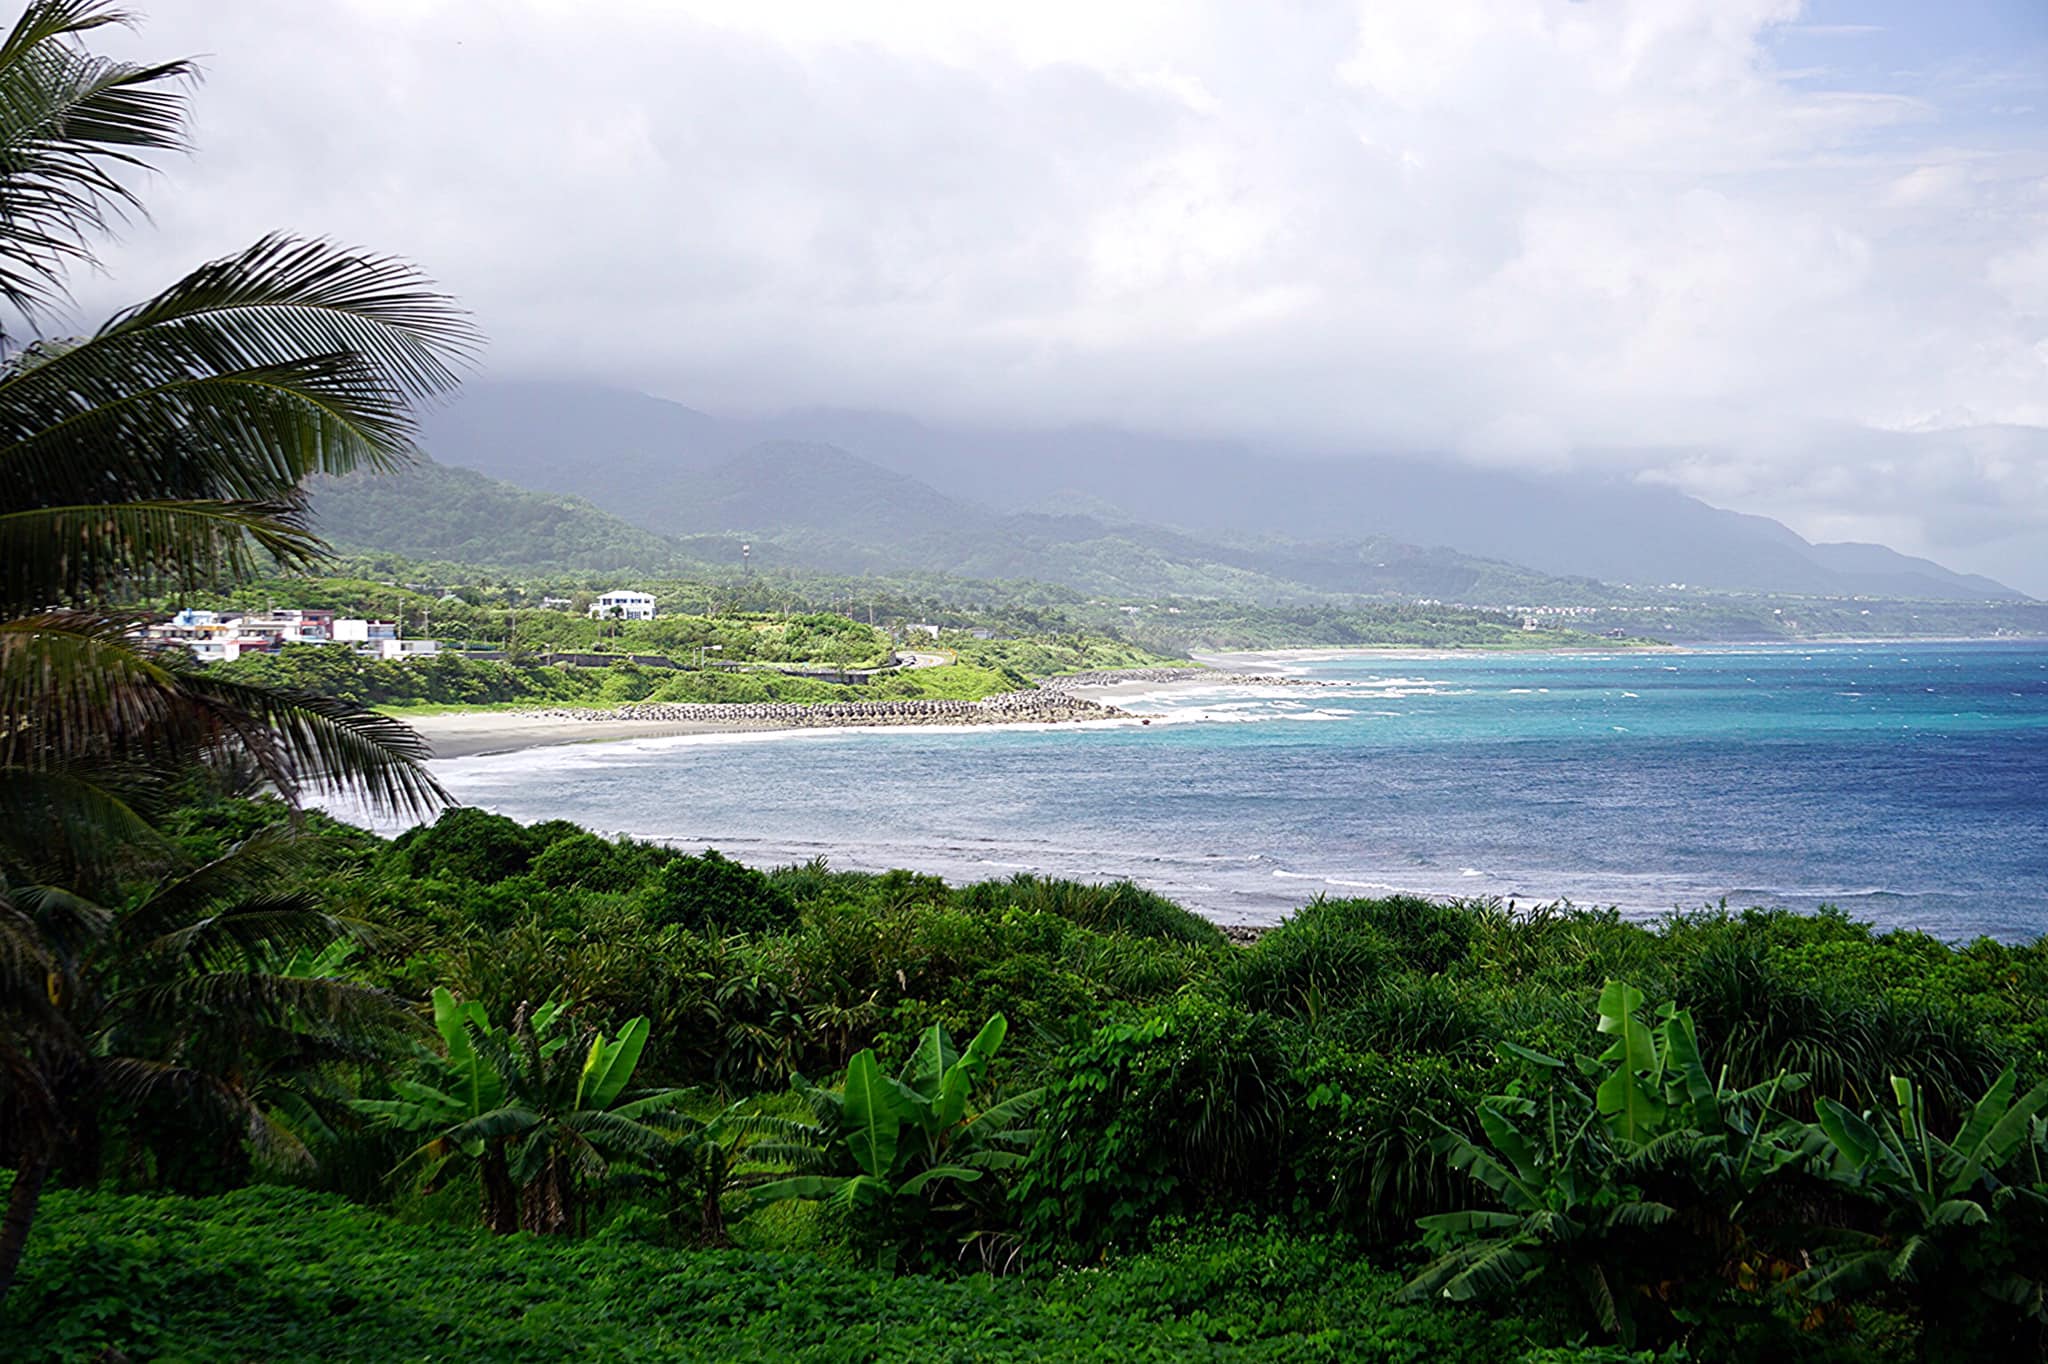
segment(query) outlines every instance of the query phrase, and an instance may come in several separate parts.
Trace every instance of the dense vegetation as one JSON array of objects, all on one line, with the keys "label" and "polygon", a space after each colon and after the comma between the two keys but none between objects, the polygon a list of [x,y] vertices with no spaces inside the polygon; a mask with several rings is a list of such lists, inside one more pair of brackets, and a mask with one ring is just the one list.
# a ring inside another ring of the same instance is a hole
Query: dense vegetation
[{"label": "dense vegetation", "polygon": [[625,1235],[575,1242],[497,1241],[453,1228],[399,1224],[328,1195],[260,1186],[205,1200],[64,1192],[53,1196],[44,1272],[20,1290],[20,1310],[43,1323],[36,1341],[14,1357],[88,1360],[116,1347],[130,1358],[607,1360],[628,1361],[789,1359],[939,1361],[1014,1358],[1121,1361],[1337,1359],[1424,1364],[1447,1358],[1546,1360],[1555,1356],[1523,1349],[1520,1325],[1396,1303],[1400,1277],[1356,1259],[1340,1243],[1266,1233],[1171,1243],[1114,1265],[1039,1279],[894,1276],[801,1254],[659,1248]]},{"label": "dense vegetation", "polygon": [[[1164,1358],[1199,1347],[1248,1358],[1516,1358],[1531,1350],[1618,1341],[1695,1358],[1952,1358],[1962,1349],[2041,1350],[2042,1113],[2048,1075],[2048,949],[1877,932],[1837,915],[1705,912],[1642,927],[1599,911],[1399,900],[1318,901],[1247,948],[1146,891],[1031,879],[950,888],[929,877],[749,869],[722,859],[461,810],[391,842],[312,819],[280,887],[346,917],[346,934],[290,968],[392,1003],[360,1029],[300,1018],[301,1046],[269,1048],[258,1101],[283,1141],[209,1138],[207,1121],[105,1096],[98,1149],[73,1157],[27,1263],[0,1339],[27,1358],[85,1358],[106,1345],[188,1352],[225,1340],[259,1358],[316,1357],[345,1325],[354,1351],[412,1357],[427,1335],[539,1356],[577,1330],[648,1354],[685,1340],[706,1354],[805,1348],[848,1359],[1050,1352]],[[280,834],[281,805],[210,798],[171,824],[185,859],[219,867]],[[461,1098],[458,1055],[499,1058],[504,1100]],[[631,1060],[609,1091],[574,1074],[631,1042]],[[540,1232],[533,1243],[475,1239],[489,1224]],[[490,1151],[502,1139],[505,1162],[494,1224]],[[211,1263],[242,1265],[231,1308]],[[503,1323],[497,1296],[527,1304],[521,1326]],[[886,1121],[887,1152],[860,1142]]]}]

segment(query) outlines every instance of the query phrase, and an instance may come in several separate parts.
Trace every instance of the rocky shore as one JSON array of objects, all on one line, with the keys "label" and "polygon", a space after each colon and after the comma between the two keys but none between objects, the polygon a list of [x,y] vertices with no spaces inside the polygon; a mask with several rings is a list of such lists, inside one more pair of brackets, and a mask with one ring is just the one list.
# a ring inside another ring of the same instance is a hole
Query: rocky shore
[{"label": "rocky shore", "polygon": [[783,728],[905,726],[910,725],[1052,723],[1133,718],[1128,712],[1051,687],[999,694],[976,701],[924,699],[862,702],[786,703],[633,703],[606,710],[555,709],[523,713],[549,720],[587,722],[658,721]]}]

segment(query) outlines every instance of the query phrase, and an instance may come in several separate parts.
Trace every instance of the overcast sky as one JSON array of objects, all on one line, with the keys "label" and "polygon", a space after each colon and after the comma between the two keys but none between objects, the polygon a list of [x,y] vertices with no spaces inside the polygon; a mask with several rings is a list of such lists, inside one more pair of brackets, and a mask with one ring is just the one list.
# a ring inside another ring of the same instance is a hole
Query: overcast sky
[{"label": "overcast sky", "polygon": [[1785,520],[1813,539],[1873,538],[2048,595],[2048,2],[2014,0],[753,0],[133,0],[149,21],[123,53],[203,56],[194,158],[170,162],[141,225],[77,293],[94,307],[132,298],[272,227],[321,233],[414,258],[465,300],[492,338],[491,371],[605,378],[725,412],[823,403],[881,407],[948,422],[1087,422],[1519,465],[1613,467]]}]

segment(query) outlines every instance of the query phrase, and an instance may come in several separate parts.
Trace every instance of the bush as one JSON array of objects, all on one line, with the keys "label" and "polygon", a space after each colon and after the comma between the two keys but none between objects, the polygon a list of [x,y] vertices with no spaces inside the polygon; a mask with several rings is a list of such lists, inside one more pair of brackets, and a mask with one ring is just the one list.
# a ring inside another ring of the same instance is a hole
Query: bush
[{"label": "bush", "polygon": [[394,842],[394,849],[403,855],[405,869],[413,876],[491,884],[527,871],[541,844],[526,827],[507,817],[467,806],[445,809],[434,824],[410,831]]},{"label": "bush", "polygon": [[1277,1207],[1293,1087],[1275,1021],[1192,996],[1131,1021],[1107,1025],[1053,1065],[1040,1112],[1040,1138],[1018,1191],[1027,1235],[1043,1249],[1069,1248],[1091,1254],[1107,1246],[1134,1244],[1161,1215],[1195,1215],[1212,1206],[1256,1212]]},{"label": "bush", "polygon": [[629,891],[639,884],[644,870],[625,848],[592,834],[580,833],[551,844],[532,861],[532,874],[542,884],[553,889],[577,888],[612,893]]},{"label": "bush", "polygon": [[712,848],[699,855],[677,857],[660,868],[643,892],[647,919],[657,925],[676,925],[694,932],[761,932],[785,927],[796,919],[796,907],[786,893],[766,874],[729,860]]},{"label": "bush", "polygon": [[1261,938],[1226,968],[1223,981],[1233,1000],[1248,1010],[1290,1014],[1311,1013],[1344,1005],[1372,987],[1382,975],[1399,967],[1397,947],[1375,923],[1371,901],[1319,899]]},{"label": "bush", "polygon": [[1100,885],[1041,878],[1025,872],[1004,881],[982,882],[963,887],[956,894],[956,901],[965,907],[982,911],[1012,910],[1051,913],[1100,932],[1118,931],[1185,942],[1219,945],[1226,941],[1220,931],[1205,919],[1127,880]]},{"label": "bush", "polygon": [[1439,1149],[1445,1127],[1468,1129],[1477,1100],[1486,1092],[1483,1068],[1438,1057],[1360,1055],[1320,1045],[1296,1072],[1296,1083],[1306,1092],[1297,1110],[1293,1157],[1295,1215],[1312,1222],[1324,1220],[1387,1245],[1412,1241],[1417,1218],[1470,1203],[1470,1183],[1454,1172]]}]

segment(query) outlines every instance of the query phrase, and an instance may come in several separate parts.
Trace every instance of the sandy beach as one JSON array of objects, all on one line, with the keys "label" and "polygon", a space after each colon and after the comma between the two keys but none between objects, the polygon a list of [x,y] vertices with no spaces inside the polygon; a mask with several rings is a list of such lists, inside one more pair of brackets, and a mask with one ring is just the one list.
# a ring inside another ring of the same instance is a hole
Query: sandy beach
[{"label": "sandy beach", "polygon": [[[400,717],[428,741],[434,758],[445,759],[511,752],[535,747],[632,739],[770,731],[796,728],[865,727],[857,718],[841,726],[828,719],[807,717],[798,724],[770,716],[747,719],[696,717],[671,713],[657,718],[598,713],[572,719],[555,710],[453,712]],[[1122,669],[1043,680],[1037,693],[1016,693],[1034,702],[1041,697],[1051,702],[1062,695],[1111,709],[1106,718],[1129,719],[1120,709],[1121,702],[1175,688],[1244,684],[1295,686],[1327,685],[1269,671],[1314,660],[1368,654],[1391,660],[1469,656],[1472,651],[1428,650],[1367,646],[1196,654],[1193,666]],[[956,723],[960,717],[935,713],[927,719],[898,720],[907,725]],[[1012,723],[1032,723],[1029,713],[1016,716]],[[670,712],[689,710],[685,705],[669,705]],[[1045,723],[1073,723],[1071,716]]]},{"label": "sandy beach", "polygon": [[771,725],[737,722],[616,719],[566,720],[545,714],[498,711],[478,711],[398,717],[428,741],[434,758],[445,759],[511,752],[541,746],[631,739],[745,732],[776,728]]},{"label": "sandy beach", "polygon": [[[1136,720],[1099,693],[1115,687],[1048,686],[965,702],[940,700],[798,704],[788,703],[662,703],[626,705],[614,711],[483,711],[397,715],[427,741],[433,758],[445,759],[505,753],[542,746],[636,739],[809,729],[904,728],[987,724],[1018,725],[1117,722]],[[1129,675],[1104,676],[1103,682],[1131,683]],[[1134,690],[1157,689],[1157,681]]]}]

